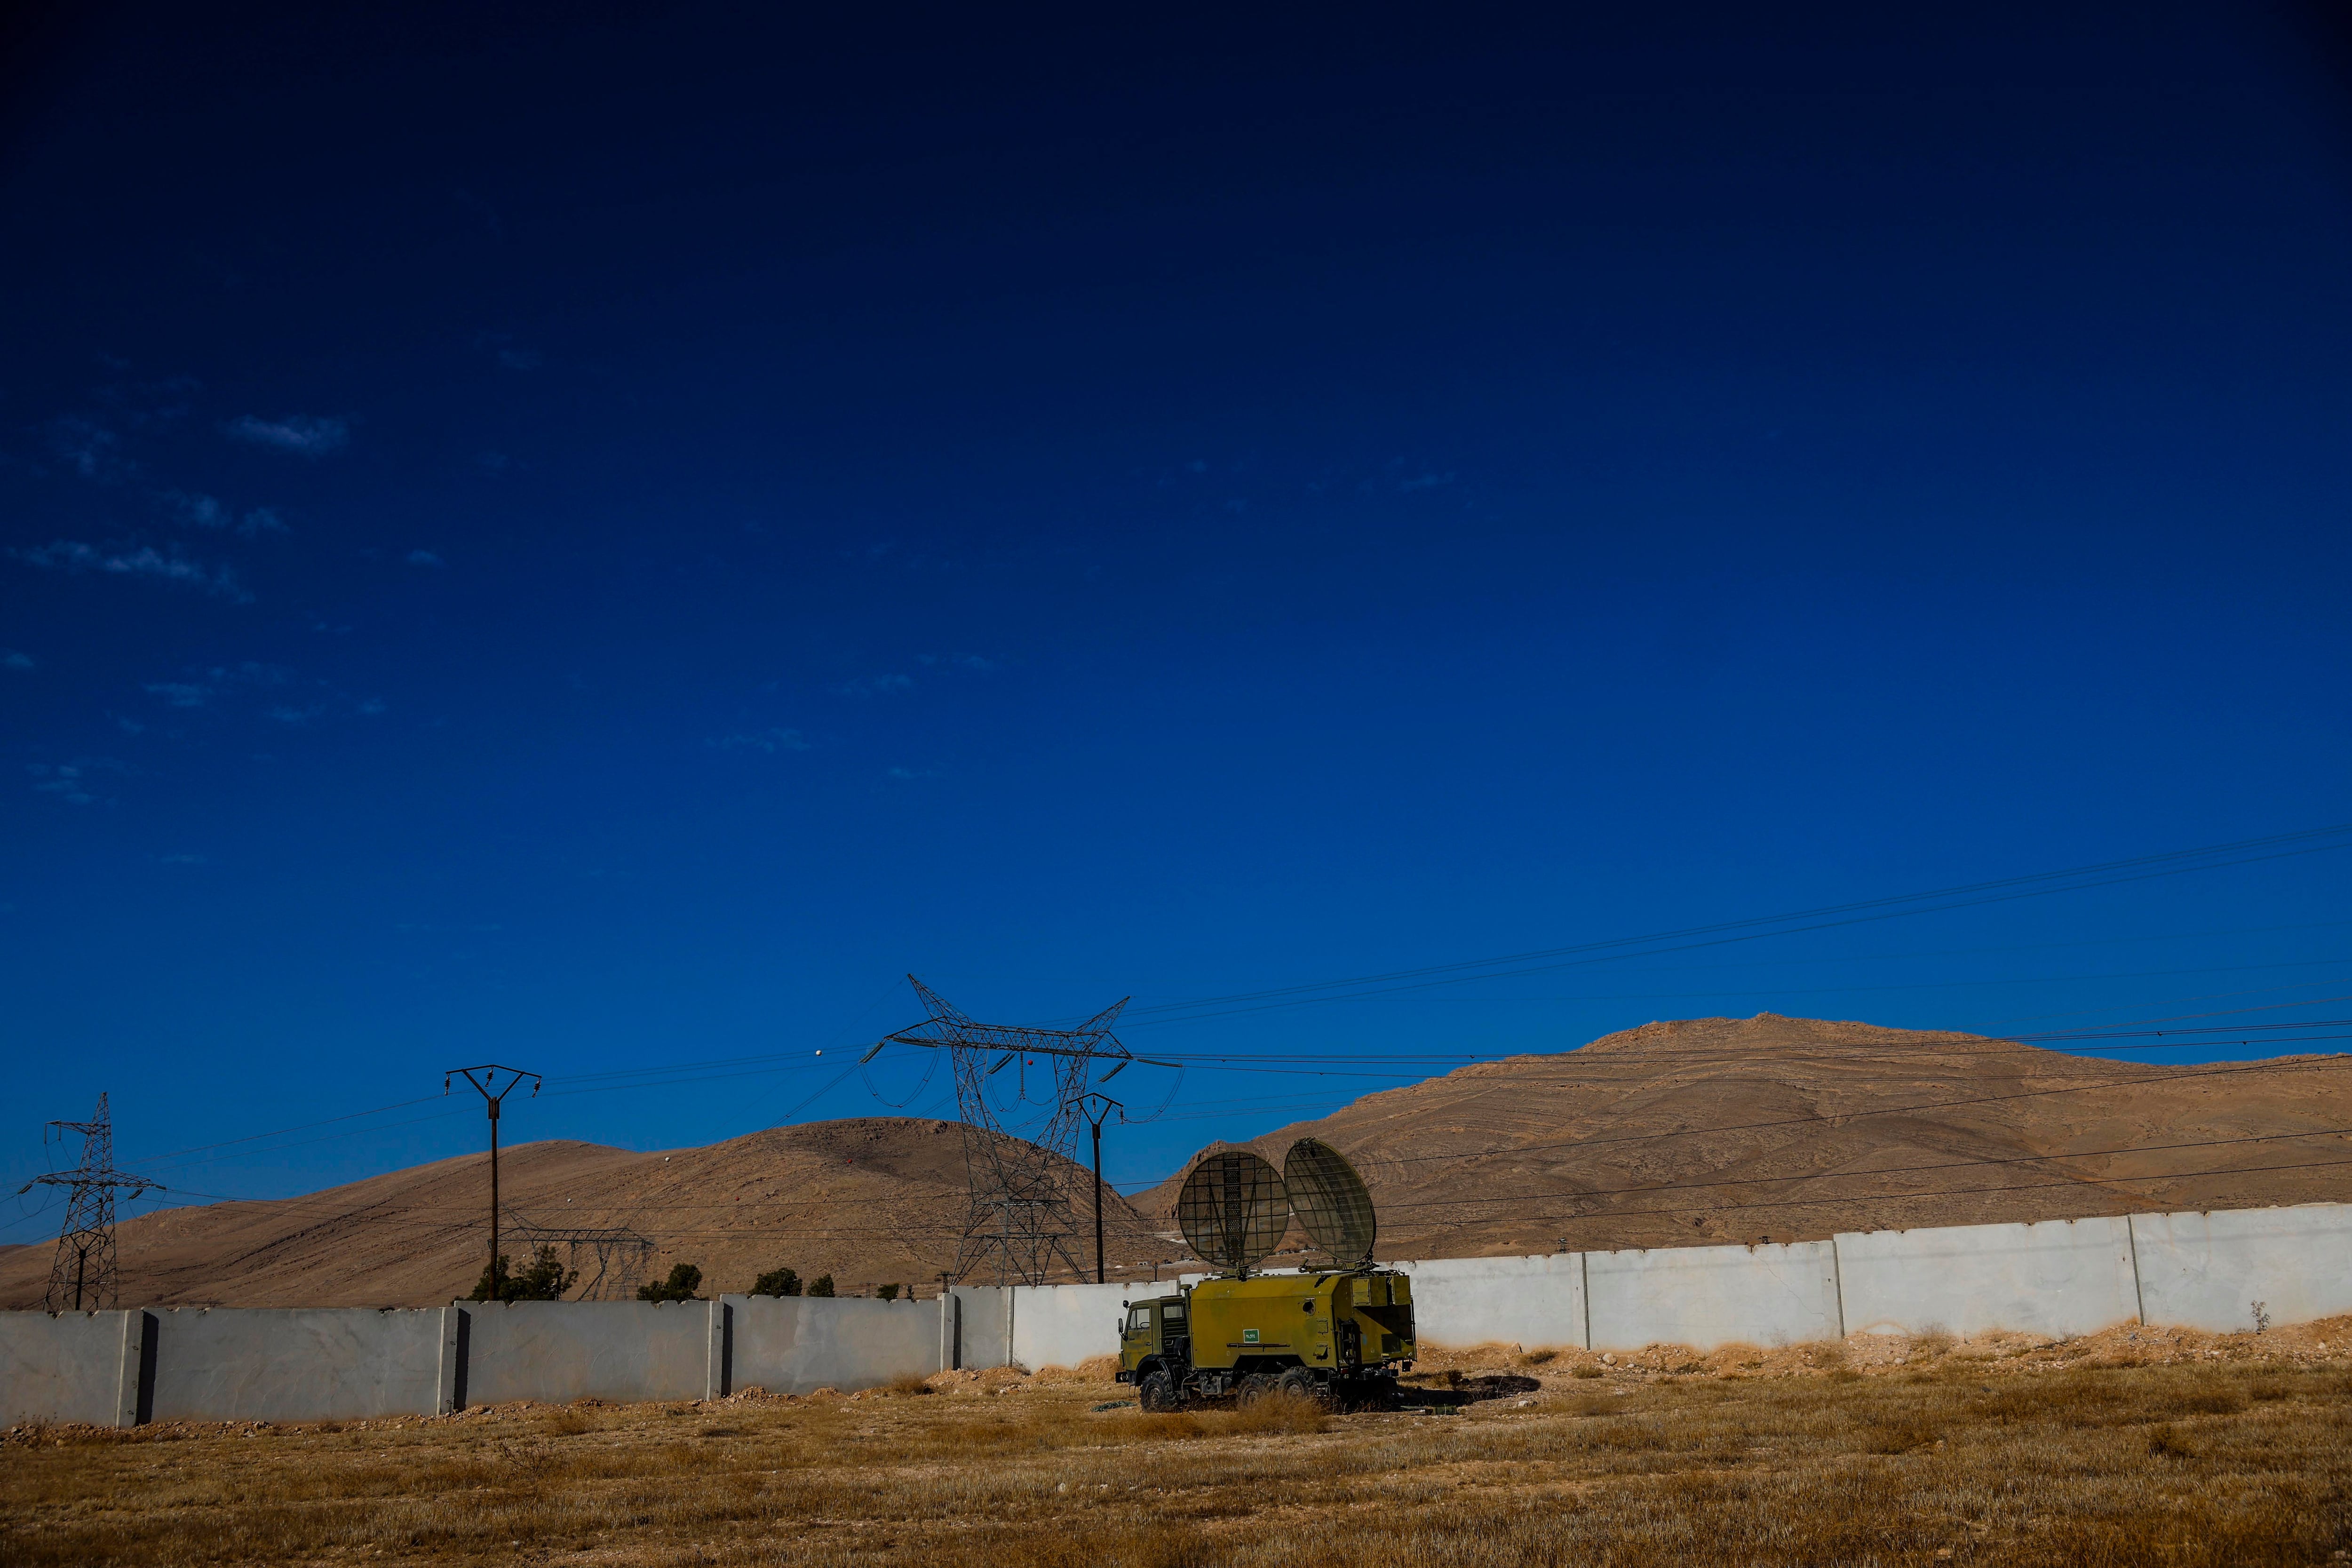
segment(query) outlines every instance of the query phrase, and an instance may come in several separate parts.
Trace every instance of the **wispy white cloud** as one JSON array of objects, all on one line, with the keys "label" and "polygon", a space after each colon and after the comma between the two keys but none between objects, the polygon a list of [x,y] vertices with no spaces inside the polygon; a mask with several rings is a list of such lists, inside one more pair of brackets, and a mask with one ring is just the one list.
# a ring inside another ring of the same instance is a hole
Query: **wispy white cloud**
[{"label": "wispy white cloud", "polygon": [[913,689],[914,683],[910,677],[900,674],[884,674],[868,679],[849,680],[836,684],[831,689],[836,695],[854,698],[864,698],[901,693]]},{"label": "wispy white cloud", "polygon": [[216,666],[190,673],[192,679],[142,683],[142,690],[169,706],[181,709],[195,709],[208,706],[215,699],[238,689],[284,689],[295,683],[292,672],[282,667],[257,661],[245,661],[234,666]]},{"label": "wispy white cloud", "polygon": [[908,781],[940,777],[940,770],[929,768],[913,768],[903,766],[894,765],[885,770],[885,776],[896,781]]},{"label": "wispy white cloud", "polygon": [[498,363],[509,370],[529,371],[538,369],[543,362],[541,352],[518,342],[516,333],[499,331],[486,331],[476,333],[476,347],[492,352]]},{"label": "wispy white cloud", "polygon": [[313,458],[331,455],[350,444],[350,427],[348,420],[332,416],[289,415],[272,420],[248,414],[228,423],[223,429],[235,439]]},{"label": "wispy white cloud", "polygon": [[81,759],[70,763],[29,763],[33,790],[68,805],[81,806],[100,803],[102,798],[97,792],[97,782],[93,775],[103,771],[121,771],[121,764],[100,759]]},{"label": "wispy white cloud", "polygon": [[211,687],[193,682],[159,682],[144,684],[142,689],[174,708],[191,709],[204,707],[213,694]]},{"label": "wispy white cloud", "polygon": [[174,490],[153,491],[154,500],[173,521],[184,526],[211,530],[234,529],[241,537],[256,538],[268,533],[283,533],[291,531],[272,508],[249,509],[240,520],[231,506],[208,494]]},{"label": "wispy white cloud", "polygon": [[436,553],[424,549],[416,549],[409,552],[406,558],[409,564],[422,567],[438,568],[446,566],[444,559]]},{"label": "wispy white cloud", "polygon": [[1445,473],[1424,472],[1419,476],[1403,479],[1399,487],[1402,490],[1410,491],[1437,488],[1452,483],[1456,476],[1450,471]]},{"label": "wispy white cloud", "polygon": [[202,866],[210,863],[208,857],[200,854],[185,853],[174,853],[158,857],[160,864],[172,865]]},{"label": "wispy white cloud", "polygon": [[10,551],[15,557],[35,567],[73,574],[93,572],[107,574],[152,578],[229,598],[237,603],[251,603],[254,597],[227,567],[208,568],[202,563],[158,552],[151,546],[100,548],[83,542],[59,540],[46,545]]},{"label": "wispy white cloud", "polygon": [[0,668],[19,671],[28,671],[36,668],[36,661],[29,656],[20,651],[10,649],[0,649]]},{"label": "wispy white cloud", "polygon": [[186,526],[208,529],[226,528],[234,519],[233,510],[215,497],[205,494],[172,490],[155,491],[155,500],[173,521]]},{"label": "wispy white cloud", "polygon": [[86,418],[69,416],[49,420],[40,430],[51,452],[84,479],[103,482],[118,481],[135,472],[137,468],[121,457],[121,439],[115,433]]},{"label": "wispy white cloud", "polygon": [[709,743],[719,749],[730,751],[751,751],[768,754],[789,752],[806,752],[815,748],[798,730],[779,728],[751,733],[741,733],[715,740]]},{"label": "wispy white cloud", "polygon": [[72,764],[37,764],[29,766],[35,779],[31,788],[72,805],[84,805],[95,803],[98,797],[89,792],[79,767]]}]

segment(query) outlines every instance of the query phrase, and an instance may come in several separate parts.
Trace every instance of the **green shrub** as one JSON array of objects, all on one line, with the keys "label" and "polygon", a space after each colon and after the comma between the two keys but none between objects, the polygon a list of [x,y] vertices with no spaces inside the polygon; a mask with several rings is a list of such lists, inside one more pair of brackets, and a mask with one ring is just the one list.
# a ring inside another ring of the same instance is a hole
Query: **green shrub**
[{"label": "green shrub", "polygon": [[641,1286],[638,1291],[638,1300],[651,1302],[695,1300],[702,1279],[701,1270],[696,1265],[680,1263],[673,1266],[666,1281]]},{"label": "green shrub", "polygon": [[790,1268],[781,1268],[762,1273],[751,1287],[751,1294],[776,1297],[797,1297],[802,1294],[803,1284],[795,1270]]},{"label": "green shrub", "polygon": [[519,1273],[513,1270],[509,1258],[501,1252],[495,1266],[487,1265],[468,1299],[477,1301],[558,1300],[576,1282],[577,1271],[565,1269],[551,1246],[542,1246],[537,1249],[530,1264]]}]

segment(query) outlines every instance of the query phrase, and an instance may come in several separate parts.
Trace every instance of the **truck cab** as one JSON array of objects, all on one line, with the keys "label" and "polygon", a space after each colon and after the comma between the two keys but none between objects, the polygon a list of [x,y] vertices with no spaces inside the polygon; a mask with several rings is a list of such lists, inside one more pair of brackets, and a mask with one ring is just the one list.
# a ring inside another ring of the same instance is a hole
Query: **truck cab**
[{"label": "truck cab", "polygon": [[1162,1366],[1171,1369],[1190,1367],[1189,1303],[1183,1294],[1128,1302],[1120,1329],[1120,1370],[1117,1376],[1121,1383],[1138,1383],[1152,1370]]}]

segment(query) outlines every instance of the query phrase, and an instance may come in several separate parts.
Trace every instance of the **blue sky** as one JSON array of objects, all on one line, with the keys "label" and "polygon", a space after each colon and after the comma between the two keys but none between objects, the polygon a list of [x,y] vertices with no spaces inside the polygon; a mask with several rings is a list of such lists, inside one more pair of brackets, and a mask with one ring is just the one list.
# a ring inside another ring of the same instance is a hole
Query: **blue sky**
[{"label": "blue sky", "polygon": [[438,1100],[194,1156],[174,1152],[437,1094],[445,1068],[500,1059],[548,1075],[507,1131],[658,1148],[940,1098],[893,1058],[836,1084],[841,1053],[915,1019],[909,970],[983,1018],[1066,1019],[1134,994],[1138,1051],[1383,1058],[1387,1079],[1191,1069],[1119,1080],[1163,1120],[1113,1135],[1111,1172],[1128,1181],[1449,1058],[1559,1049],[1655,1017],[1771,1011],[2008,1032],[2204,1013],[2275,1022],[2337,1016],[2352,981],[2344,854],[2327,851],[1574,969],[1193,1018],[1142,1007],[1796,910],[2341,823],[2347,810],[2352,132],[2338,50],[2292,12],[2002,11],[1922,23],[1855,13],[1232,17],[756,23],[719,11],[96,12],[31,26],[0,139],[0,935],[15,1121],[0,1135],[11,1185],[48,1164],[37,1124],[112,1093],[121,1156],[189,1193],[278,1195],[480,1145],[478,1108]]}]

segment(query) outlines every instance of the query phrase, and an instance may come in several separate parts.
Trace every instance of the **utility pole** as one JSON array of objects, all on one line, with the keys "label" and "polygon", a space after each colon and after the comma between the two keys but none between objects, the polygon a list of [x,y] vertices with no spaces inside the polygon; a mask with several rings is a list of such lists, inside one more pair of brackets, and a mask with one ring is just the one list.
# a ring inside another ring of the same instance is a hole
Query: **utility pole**
[{"label": "utility pole", "polygon": [[1086,1095],[1080,1102],[1080,1109],[1089,1124],[1092,1135],[1096,1284],[1105,1283],[1104,1252],[1103,1185],[1101,1164],[1101,1137],[1104,1121],[1116,1110],[1124,1121],[1123,1104],[1096,1091]]},{"label": "utility pole", "polygon": [[107,1094],[100,1092],[92,1120],[87,1122],[53,1121],[46,1124],[44,1141],[75,1131],[85,1139],[81,1164],[72,1171],[38,1175],[19,1189],[20,1195],[37,1184],[69,1188],[68,1202],[44,1300],[47,1312],[113,1308],[118,1291],[115,1227],[116,1190],[127,1188],[126,1202],[163,1184],[116,1171],[112,1166],[110,1119]]},{"label": "utility pole", "polygon": [[[503,1099],[526,1077],[533,1079],[532,1097],[538,1094],[542,1080],[535,1072],[493,1064],[451,1069],[445,1076],[445,1096],[449,1092],[455,1076],[465,1076],[485,1099],[489,1127],[490,1193],[488,1258],[491,1300],[498,1300],[504,1278],[499,1268],[499,1126]],[[500,1074],[507,1075],[503,1087],[499,1086]]]}]

